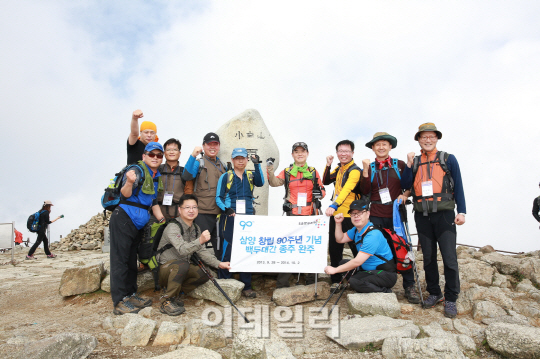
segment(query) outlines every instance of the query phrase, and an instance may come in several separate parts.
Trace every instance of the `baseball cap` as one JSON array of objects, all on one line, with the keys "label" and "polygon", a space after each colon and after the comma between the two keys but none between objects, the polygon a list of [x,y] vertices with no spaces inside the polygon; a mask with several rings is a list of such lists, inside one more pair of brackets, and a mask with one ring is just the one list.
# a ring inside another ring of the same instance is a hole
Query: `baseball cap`
[{"label": "baseball cap", "polygon": [[246,157],[248,156],[247,151],[245,148],[235,148],[232,152],[231,158],[235,158],[239,156]]},{"label": "baseball cap", "polygon": [[44,205],[51,205],[52,206],[53,205],[52,201],[48,200],[45,200],[44,203]]},{"label": "baseball cap", "polygon": [[203,144],[212,142],[216,142],[220,143],[219,136],[216,134],[212,132],[206,134],[203,139]]},{"label": "baseball cap", "polygon": [[305,149],[307,151],[309,151],[308,148],[307,144],[304,142],[297,142],[293,145],[292,149],[293,153],[294,151],[297,147],[301,147]]},{"label": "baseball cap", "polygon": [[153,150],[157,149],[161,151],[162,152],[164,152],[162,145],[157,142],[151,142],[146,145],[145,150],[146,152],[150,152]]},{"label": "baseball cap", "polygon": [[350,208],[348,212],[349,213],[354,210],[358,210],[360,211],[365,210],[369,210],[370,208],[370,200],[366,198],[362,199],[356,200],[351,203]]}]

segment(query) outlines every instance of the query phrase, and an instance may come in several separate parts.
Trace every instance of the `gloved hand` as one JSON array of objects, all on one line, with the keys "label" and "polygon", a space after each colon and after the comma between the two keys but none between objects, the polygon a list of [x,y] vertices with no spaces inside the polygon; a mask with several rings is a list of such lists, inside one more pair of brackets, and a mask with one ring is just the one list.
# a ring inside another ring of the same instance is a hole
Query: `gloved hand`
[{"label": "gloved hand", "polygon": [[232,208],[226,208],[225,213],[226,216],[230,216],[236,213],[235,212]]},{"label": "gloved hand", "polygon": [[252,155],[251,157],[252,161],[254,164],[255,165],[261,163],[260,158],[258,155]]},{"label": "gloved hand", "polygon": [[267,166],[272,166],[274,164],[275,160],[275,158],[270,158],[266,159],[266,162]]}]

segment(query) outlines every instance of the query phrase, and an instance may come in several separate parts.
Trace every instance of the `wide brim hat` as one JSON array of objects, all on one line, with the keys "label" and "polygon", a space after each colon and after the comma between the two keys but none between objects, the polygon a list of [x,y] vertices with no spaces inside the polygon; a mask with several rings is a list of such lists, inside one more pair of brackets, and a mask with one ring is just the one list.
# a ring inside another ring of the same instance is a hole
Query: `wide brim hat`
[{"label": "wide brim hat", "polygon": [[417,133],[415,134],[414,139],[416,141],[418,141],[419,135],[420,137],[421,132],[430,131],[435,132],[437,135],[438,139],[441,139],[442,137],[442,133],[439,131],[437,129],[434,123],[425,123],[421,125],[420,125]]},{"label": "wide brim hat", "polygon": [[392,148],[396,148],[397,146],[397,139],[393,136],[385,132],[378,132],[376,133],[375,133],[372,140],[367,143],[366,142],[366,147],[372,149],[373,145],[378,141],[381,140],[385,140],[389,142],[392,146]]}]

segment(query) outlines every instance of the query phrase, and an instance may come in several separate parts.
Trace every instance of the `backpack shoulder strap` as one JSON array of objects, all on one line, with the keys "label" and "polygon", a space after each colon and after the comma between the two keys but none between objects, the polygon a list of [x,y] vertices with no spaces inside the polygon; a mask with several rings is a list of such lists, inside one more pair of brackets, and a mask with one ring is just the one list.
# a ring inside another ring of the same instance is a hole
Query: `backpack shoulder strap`
[{"label": "backpack shoulder strap", "polygon": [[395,158],[393,158],[392,161],[392,165],[398,177],[398,179],[401,179],[400,170],[399,172],[398,162],[399,160]]},{"label": "backpack shoulder strap", "polygon": [[375,161],[374,161],[370,163],[371,175],[371,181],[372,183],[377,170],[376,169]]},{"label": "backpack shoulder strap", "polygon": [[439,151],[438,153],[438,157],[439,161],[441,167],[445,173],[449,182],[451,191],[453,192],[454,186],[454,181],[451,175],[451,173],[447,165],[447,162],[449,155],[447,152],[443,151]]},{"label": "backpack shoulder strap", "polygon": [[417,156],[415,156],[413,162],[412,170],[413,174],[413,180],[415,179],[417,171],[418,171],[419,166],[421,158],[421,155]]},{"label": "backpack shoulder strap", "polygon": [[246,171],[246,172],[248,180],[250,186],[250,190],[253,191],[254,187],[254,175],[253,171],[249,170]]}]

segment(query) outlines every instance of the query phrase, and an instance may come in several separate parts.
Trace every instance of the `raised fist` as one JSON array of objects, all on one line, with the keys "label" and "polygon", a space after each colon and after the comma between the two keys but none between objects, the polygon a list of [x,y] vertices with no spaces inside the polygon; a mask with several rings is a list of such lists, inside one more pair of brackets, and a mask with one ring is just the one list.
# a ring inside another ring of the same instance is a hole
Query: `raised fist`
[{"label": "raised fist", "polygon": [[254,165],[261,163],[260,158],[258,155],[255,154],[251,156],[251,159]]},{"label": "raised fist", "polygon": [[196,146],[193,151],[192,154],[192,155],[195,159],[201,152],[202,154],[202,148],[200,146]]},{"label": "raised fist", "polygon": [[333,161],[334,157],[333,155],[330,155],[326,157],[326,164],[329,168],[331,166]]},{"label": "raised fist", "polygon": [[204,230],[206,231],[203,231],[199,239],[201,245],[209,241],[211,237],[210,232],[208,230]]},{"label": "raised fist", "polygon": [[413,164],[414,160],[415,154],[414,152],[411,152],[407,154],[407,164],[409,167]]},{"label": "raised fist", "polygon": [[369,159],[366,159],[362,160],[363,167],[364,169],[368,169],[370,165],[371,161]]},{"label": "raised fist", "polygon": [[136,181],[137,177],[135,171],[133,170],[129,170],[126,174],[126,182],[130,184],[132,184]]},{"label": "raised fist", "polygon": [[340,223],[344,221],[344,217],[343,213],[340,213],[335,216],[334,215],[334,219],[336,223]]},{"label": "raised fist", "polygon": [[135,110],[132,115],[132,119],[137,119],[138,121],[138,119],[143,117],[144,116],[142,110],[138,109],[139,110]]}]

